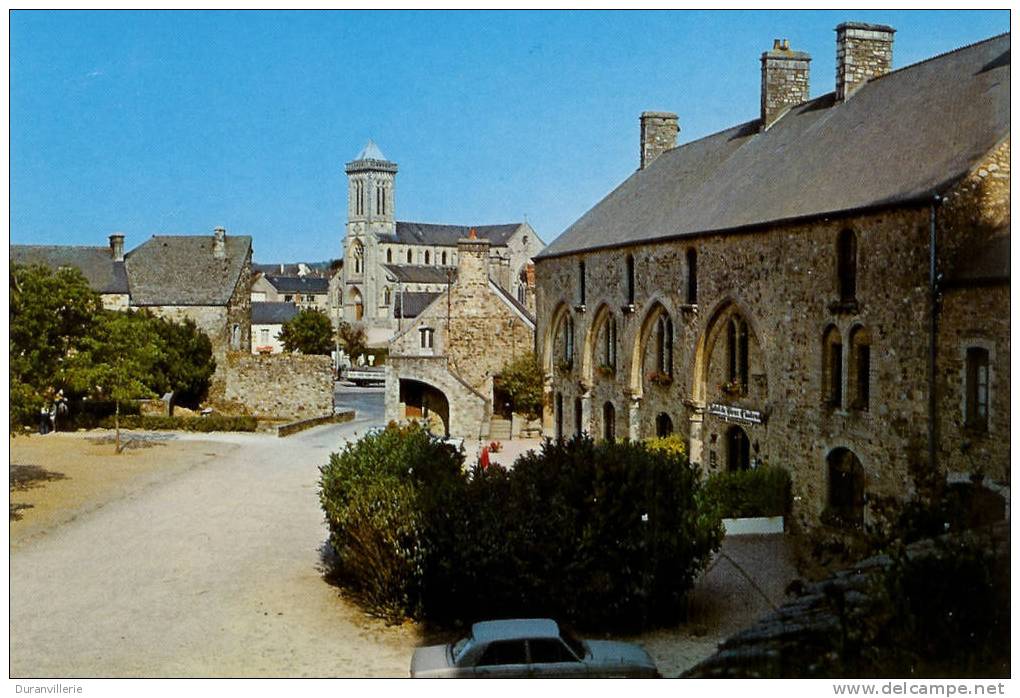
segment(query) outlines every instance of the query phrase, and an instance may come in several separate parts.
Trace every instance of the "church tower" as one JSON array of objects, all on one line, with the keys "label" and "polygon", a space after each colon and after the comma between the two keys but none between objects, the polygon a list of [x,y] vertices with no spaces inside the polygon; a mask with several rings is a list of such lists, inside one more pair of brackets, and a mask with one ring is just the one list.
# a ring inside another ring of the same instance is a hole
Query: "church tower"
[{"label": "church tower", "polygon": [[363,323],[371,341],[373,329],[390,327],[391,319],[382,294],[382,260],[379,237],[395,235],[395,179],[397,171],[397,164],[387,160],[379,148],[370,140],[354,160],[346,164],[345,170],[348,178],[348,210],[344,248],[344,300],[343,317],[346,321]]}]

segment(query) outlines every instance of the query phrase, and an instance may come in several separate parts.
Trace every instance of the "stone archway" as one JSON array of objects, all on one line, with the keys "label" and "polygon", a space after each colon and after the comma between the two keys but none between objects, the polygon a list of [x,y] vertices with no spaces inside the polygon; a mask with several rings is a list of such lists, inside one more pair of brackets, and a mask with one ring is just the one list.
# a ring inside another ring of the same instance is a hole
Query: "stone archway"
[{"label": "stone archway", "polygon": [[400,378],[399,383],[399,399],[404,408],[403,418],[421,421],[429,431],[438,436],[448,437],[450,433],[450,413],[449,400],[441,390],[427,383],[417,380]]}]

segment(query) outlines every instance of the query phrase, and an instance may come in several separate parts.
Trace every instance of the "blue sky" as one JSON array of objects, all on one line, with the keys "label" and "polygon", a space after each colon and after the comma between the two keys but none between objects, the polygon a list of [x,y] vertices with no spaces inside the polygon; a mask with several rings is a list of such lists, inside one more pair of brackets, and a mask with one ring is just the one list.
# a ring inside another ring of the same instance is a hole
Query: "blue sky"
[{"label": "blue sky", "polygon": [[157,233],[203,234],[222,224],[232,233],[253,235],[256,262],[322,260],[339,256],[347,206],[343,167],[371,137],[398,166],[397,219],[467,225],[527,220],[548,243],[638,166],[638,116],[643,109],[678,112],[681,144],[758,116],[761,54],[777,38],[789,38],[792,48],[811,53],[811,96],[833,91],[836,24],[853,19],[895,26],[894,68],[1009,30],[1009,12],[866,11],[536,12],[13,12],[11,18],[11,241],[15,243],[104,245],[110,232],[124,231],[128,250]]}]

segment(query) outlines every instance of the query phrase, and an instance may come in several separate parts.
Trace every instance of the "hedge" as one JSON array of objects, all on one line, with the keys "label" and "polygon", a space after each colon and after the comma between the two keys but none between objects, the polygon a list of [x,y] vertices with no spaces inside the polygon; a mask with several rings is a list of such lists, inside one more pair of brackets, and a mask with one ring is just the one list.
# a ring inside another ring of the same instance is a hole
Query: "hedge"
[{"label": "hedge", "polygon": [[[121,415],[119,422],[120,428],[125,429],[160,430],[172,430],[198,432],[236,431],[241,432],[254,432],[257,428],[257,418],[249,416],[231,416],[211,415],[203,417],[180,417]],[[99,422],[100,428],[111,429],[115,427],[114,417],[107,417]]]},{"label": "hedge", "polygon": [[463,469],[463,456],[417,426],[391,427],[347,447],[323,467],[320,494],[337,560],[336,577],[370,612],[397,623],[407,617],[446,626],[461,625],[488,618],[550,616],[587,630],[628,631],[673,623],[684,616],[687,593],[722,539],[721,523],[713,511],[698,508],[701,483],[699,470],[675,453],[654,451],[639,443],[596,443],[585,437],[559,443],[547,441],[539,451],[521,456],[510,471],[498,467]]},{"label": "hedge", "polygon": [[750,470],[718,472],[708,478],[703,493],[706,505],[716,510],[721,517],[729,518],[785,516],[790,510],[791,502],[791,481],[789,473],[783,468],[772,466],[767,466]]}]

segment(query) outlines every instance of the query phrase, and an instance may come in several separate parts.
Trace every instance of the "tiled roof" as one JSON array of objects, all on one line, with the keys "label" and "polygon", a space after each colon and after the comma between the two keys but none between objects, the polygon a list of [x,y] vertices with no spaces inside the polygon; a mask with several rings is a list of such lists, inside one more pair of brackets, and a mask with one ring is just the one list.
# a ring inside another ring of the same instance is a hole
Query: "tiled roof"
[{"label": "tiled roof", "polygon": [[92,289],[99,293],[127,294],[129,289],[124,262],[113,262],[110,247],[68,246],[10,245],[10,262],[28,265],[37,264],[53,270],[63,267],[76,267],[82,272]]},{"label": "tiled roof", "polygon": [[219,259],[213,255],[213,236],[170,236],[156,235],[125,255],[131,294],[131,305],[226,305],[235,290],[245,263],[251,253],[251,238],[247,236],[227,235],[225,241],[225,256]]},{"label": "tiled roof", "polygon": [[579,219],[538,256],[538,260],[583,251],[712,232],[728,231],[778,222],[927,200],[952,185],[1010,133],[1010,37],[1008,33],[895,71],[867,83],[844,102],[836,103],[833,92],[794,107],[763,133],[757,119],[665,152],[646,168],[636,172]]},{"label": "tiled roof", "polygon": [[251,302],[251,322],[253,325],[258,324],[282,324],[293,318],[298,312],[296,305],[291,302]]},{"label": "tiled roof", "polygon": [[395,235],[379,235],[380,241],[386,243],[417,245],[429,245],[455,247],[459,240],[468,238],[473,227],[478,238],[487,240],[494,246],[505,246],[510,237],[519,229],[522,223],[478,226],[461,226],[397,221]]}]

